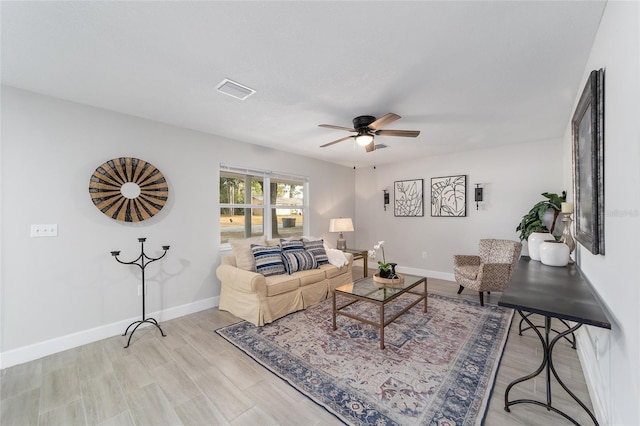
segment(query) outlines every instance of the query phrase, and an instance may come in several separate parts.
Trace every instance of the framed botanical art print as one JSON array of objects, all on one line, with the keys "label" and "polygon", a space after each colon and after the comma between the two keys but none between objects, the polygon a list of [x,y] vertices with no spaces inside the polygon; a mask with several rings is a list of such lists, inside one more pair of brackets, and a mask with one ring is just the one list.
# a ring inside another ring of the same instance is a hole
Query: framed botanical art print
[{"label": "framed botanical art print", "polygon": [[394,181],[394,216],[399,217],[419,217],[424,216],[423,197],[423,179],[413,179],[415,180]]},{"label": "framed botanical art print", "polygon": [[451,176],[431,178],[431,216],[436,217],[466,217],[466,175]]},{"label": "framed botanical art print", "polygon": [[604,71],[600,69],[591,72],[581,96],[572,119],[572,144],[574,172],[573,177],[574,185],[576,240],[593,254],[604,254]]}]

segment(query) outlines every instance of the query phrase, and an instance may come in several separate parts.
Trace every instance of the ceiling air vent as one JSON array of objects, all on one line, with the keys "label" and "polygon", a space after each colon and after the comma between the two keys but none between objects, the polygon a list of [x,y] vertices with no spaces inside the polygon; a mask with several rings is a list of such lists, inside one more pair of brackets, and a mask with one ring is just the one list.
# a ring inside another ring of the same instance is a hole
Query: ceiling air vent
[{"label": "ceiling air vent", "polygon": [[381,149],[388,148],[388,146],[384,144],[380,143],[382,144],[376,144],[375,147],[376,150]]},{"label": "ceiling air vent", "polygon": [[233,97],[237,99],[244,100],[256,92],[256,90],[250,88],[228,79],[225,79],[216,86],[216,90],[226,95]]}]

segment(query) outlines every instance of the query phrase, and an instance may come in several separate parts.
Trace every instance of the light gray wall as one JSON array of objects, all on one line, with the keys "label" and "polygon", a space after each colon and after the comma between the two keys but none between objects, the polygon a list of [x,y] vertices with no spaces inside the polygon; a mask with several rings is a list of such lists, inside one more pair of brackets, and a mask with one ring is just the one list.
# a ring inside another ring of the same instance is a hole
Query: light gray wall
[{"label": "light gray wall", "polygon": [[[594,405],[600,409],[599,417],[605,425],[640,425],[640,314],[640,248],[636,242],[640,233],[640,11],[639,2],[610,2],[607,5],[579,87],[581,92],[591,70],[604,68],[605,75],[605,255],[593,255],[579,245],[576,255],[581,268],[609,310],[612,322],[612,331],[590,327],[581,329],[579,350],[585,374],[590,383]],[[568,125],[564,139],[564,180],[569,186],[572,181],[571,131]]]},{"label": "light gray wall", "polygon": [[[537,202],[543,199],[541,192],[560,192],[564,190],[562,168],[562,141],[558,139],[519,144],[419,159],[414,161],[357,170],[356,184],[358,188],[356,210],[358,247],[369,248],[377,241],[384,240],[386,259],[396,262],[403,268],[408,268],[431,276],[452,279],[453,263],[453,254],[476,254],[479,238],[520,239],[515,230],[522,217]],[[452,175],[467,175],[467,217],[432,217],[430,209],[430,178]],[[424,217],[395,217],[393,212],[394,192],[394,181],[424,178]],[[484,200],[476,211],[473,190],[478,182],[484,189]],[[385,212],[383,208],[383,189],[389,190],[391,202]],[[390,148],[388,155],[393,155]]]},{"label": "light gray wall", "polygon": [[[3,367],[122,332],[128,323],[139,318],[141,300],[137,295],[137,286],[140,282],[138,267],[118,265],[109,252],[121,249],[121,259],[133,261],[139,254],[138,237],[147,237],[146,250],[151,256],[161,254],[161,245],[172,245],[167,257],[146,269],[148,289],[147,314],[160,311],[157,318],[161,320],[217,305],[220,286],[215,275],[215,266],[219,263],[218,174],[220,163],[308,176],[310,180],[310,233],[334,241],[335,235],[328,233],[329,218],[355,215],[353,169],[265,148],[43,96],[8,87],[2,87],[2,174],[1,345]],[[141,158],[155,165],[167,177],[171,196],[164,209],[152,219],[136,224],[125,224],[106,217],[93,205],[88,192],[89,179],[96,168],[107,160],[125,156]],[[54,238],[30,238],[30,224],[58,224],[59,236]]]}]

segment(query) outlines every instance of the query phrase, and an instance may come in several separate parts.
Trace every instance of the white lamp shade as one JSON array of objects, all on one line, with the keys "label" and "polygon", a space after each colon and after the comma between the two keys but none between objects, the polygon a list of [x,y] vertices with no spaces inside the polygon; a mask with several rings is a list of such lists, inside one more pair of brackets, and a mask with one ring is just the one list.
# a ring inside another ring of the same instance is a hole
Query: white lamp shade
[{"label": "white lamp shade", "polygon": [[330,227],[329,232],[350,232],[354,231],[353,223],[351,218],[339,218],[335,219],[330,219]]},{"label": "white lamp shade", "polygon": [[357,143],[362,146],[368,145],[369,144],[373,141],[374,137],[372,135],[368,134],[360,134],[355,138]]}]

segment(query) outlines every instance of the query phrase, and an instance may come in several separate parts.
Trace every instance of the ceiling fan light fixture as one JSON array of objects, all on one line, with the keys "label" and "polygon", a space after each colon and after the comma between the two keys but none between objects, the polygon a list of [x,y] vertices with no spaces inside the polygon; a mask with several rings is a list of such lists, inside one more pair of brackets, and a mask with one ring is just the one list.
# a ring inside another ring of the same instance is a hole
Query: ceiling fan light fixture
[{"label": "ceiling fan light fixture", "polygon": [[365,131],[367,130],[364,130],[359,132],[359,133],[355,138],[356,141],[359,145],[364,146],[368,145],[373,141],[374,137],[370,134]]},{"label": "ceiling fan light fixture", "polygon": [[338,139],[324,144],[319,147],[324,148],[348,140],[354,139],[360,146],[364,147],[366,152],[372,152],[378,148],[386,148],[386,145],[378,144],[377,146],[374,141],[376,135],[377,136],[417,137],[421,131],[411,130],[393,130],[380,128],[401,118],[400,116],[394,113],[388,113],[377,119],[374,116],[366,115],[356,117],[352,120],[353,124],[353,128],[346,127],[327,124],[321,124],[317,126],[321,127],[346,131],[351,133],[354,132],[357,134]]}]

